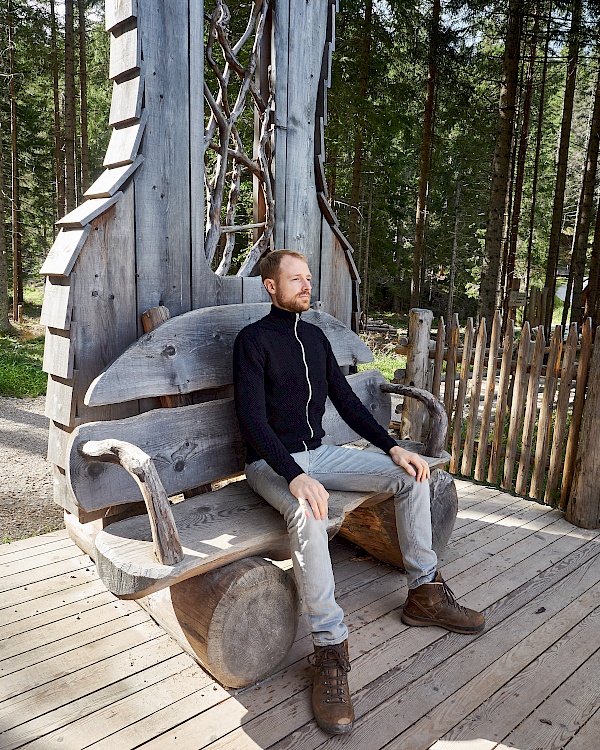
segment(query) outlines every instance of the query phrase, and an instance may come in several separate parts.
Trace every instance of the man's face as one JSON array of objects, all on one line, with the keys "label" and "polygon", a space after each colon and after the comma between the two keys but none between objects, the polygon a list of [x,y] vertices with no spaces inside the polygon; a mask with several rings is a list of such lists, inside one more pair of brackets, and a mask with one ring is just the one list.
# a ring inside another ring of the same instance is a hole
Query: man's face
[{"label": "man's face", "polygon": [[311,294],[311,275],[310,270],[306,262],[292,256],[284,256],[281,261],[277,279],[265,279],[264,284],[275,306],[294,313],[303,312],[309,309]]}]

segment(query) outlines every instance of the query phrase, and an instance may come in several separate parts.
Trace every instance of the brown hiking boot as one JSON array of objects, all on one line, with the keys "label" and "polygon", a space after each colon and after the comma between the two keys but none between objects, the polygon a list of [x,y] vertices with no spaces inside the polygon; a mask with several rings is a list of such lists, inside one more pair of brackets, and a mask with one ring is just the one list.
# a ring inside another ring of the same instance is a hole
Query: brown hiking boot
[{"label": "brown hiking boot", "polygon": [[438,571],[433,581],[421,585],[414,589],[409,589],[408,596],[402,612],[401,619],[405,624],[415,626],[424,626],[435,625],[457,633],[469,634],[479,632],[484,629],[485,619],[483,614],[458,604],[451,590]]},{"label": "brown hiking boot", "polygon": [[348,644],[347,640],[340,644],[321,647],[315,645],[314,654],[309,660],[315,667],[312,696],[312,704],[315,718],[320,727],[331,734],[341,734],[350,732],[353,726],[354,712],[349,693],[347,674],[351,668],[348,655]]}]

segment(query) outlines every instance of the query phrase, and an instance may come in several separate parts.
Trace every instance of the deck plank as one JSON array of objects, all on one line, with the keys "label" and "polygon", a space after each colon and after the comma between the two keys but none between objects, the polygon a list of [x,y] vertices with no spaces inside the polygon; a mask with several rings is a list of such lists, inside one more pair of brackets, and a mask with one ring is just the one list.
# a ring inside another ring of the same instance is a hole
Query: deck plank
[{"label": "deck plank", "polygon": [[0,749],[123,750],[171,747],[216,750],[339,748],[464,750],[506,750],[510,744],[525,750],[538,745],[546,750],[580,750],[595,746],[600,724],[597,631],[600,614],[600,532],[585,531],[568,524],[556,510],[465,480],[457,480],[460,507],[456,530],[440,561],[445,577],[462,603],[486,610],[487,628],[480,636],[462,636],[434,628],[407,628],[399,618],[406,592],[405,576],[343,541],[332,541],[337,598],[346,613],[353,670],[349,675],[357,714],[356,729],[347,737],[328,738],[315,724],[310,709],[311,669],[306,660],[313,647],[306,619],[301,620],[295,642],[277,673],[257,685],[237,691],[221,688],[132,602],[119,602],[106,593],[87,557],[79,554],[63,531],[0,547],[3,565],[0,580]]}]

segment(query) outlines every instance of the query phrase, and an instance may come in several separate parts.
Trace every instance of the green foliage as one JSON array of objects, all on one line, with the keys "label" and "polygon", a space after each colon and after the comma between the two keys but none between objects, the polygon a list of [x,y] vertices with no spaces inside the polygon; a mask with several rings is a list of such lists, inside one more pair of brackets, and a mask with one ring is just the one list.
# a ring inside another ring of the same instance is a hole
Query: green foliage
[{"label": "green foliage", "polygon": [[46,393],[47,376],[43,373],[42,368],[44,337],[40,336],[31,339],[19,333],[0,334],[0,396],[21,397],[37,397]]}]

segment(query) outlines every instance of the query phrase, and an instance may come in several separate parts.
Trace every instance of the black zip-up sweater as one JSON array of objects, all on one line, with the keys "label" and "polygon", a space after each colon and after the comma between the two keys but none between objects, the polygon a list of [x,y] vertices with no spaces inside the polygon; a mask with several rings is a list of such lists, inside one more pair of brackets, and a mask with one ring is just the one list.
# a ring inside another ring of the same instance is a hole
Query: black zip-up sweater
[{"label": "black zip-up sweater", "polygon": [[319,447],[324,434],[322,422],[327,395],[345,422],[360,435],[387,453],[397,444],[378,423],[355,395],[338,365],[327,338],[319,328],[302,320],[300,316],[272,305],[270,314],[245,328],[236,336],[233,359],[236,410],[240,428],[247,450],[247,463],[252,463],[262,458],[289,483],[304,471],[289,454]]}]

